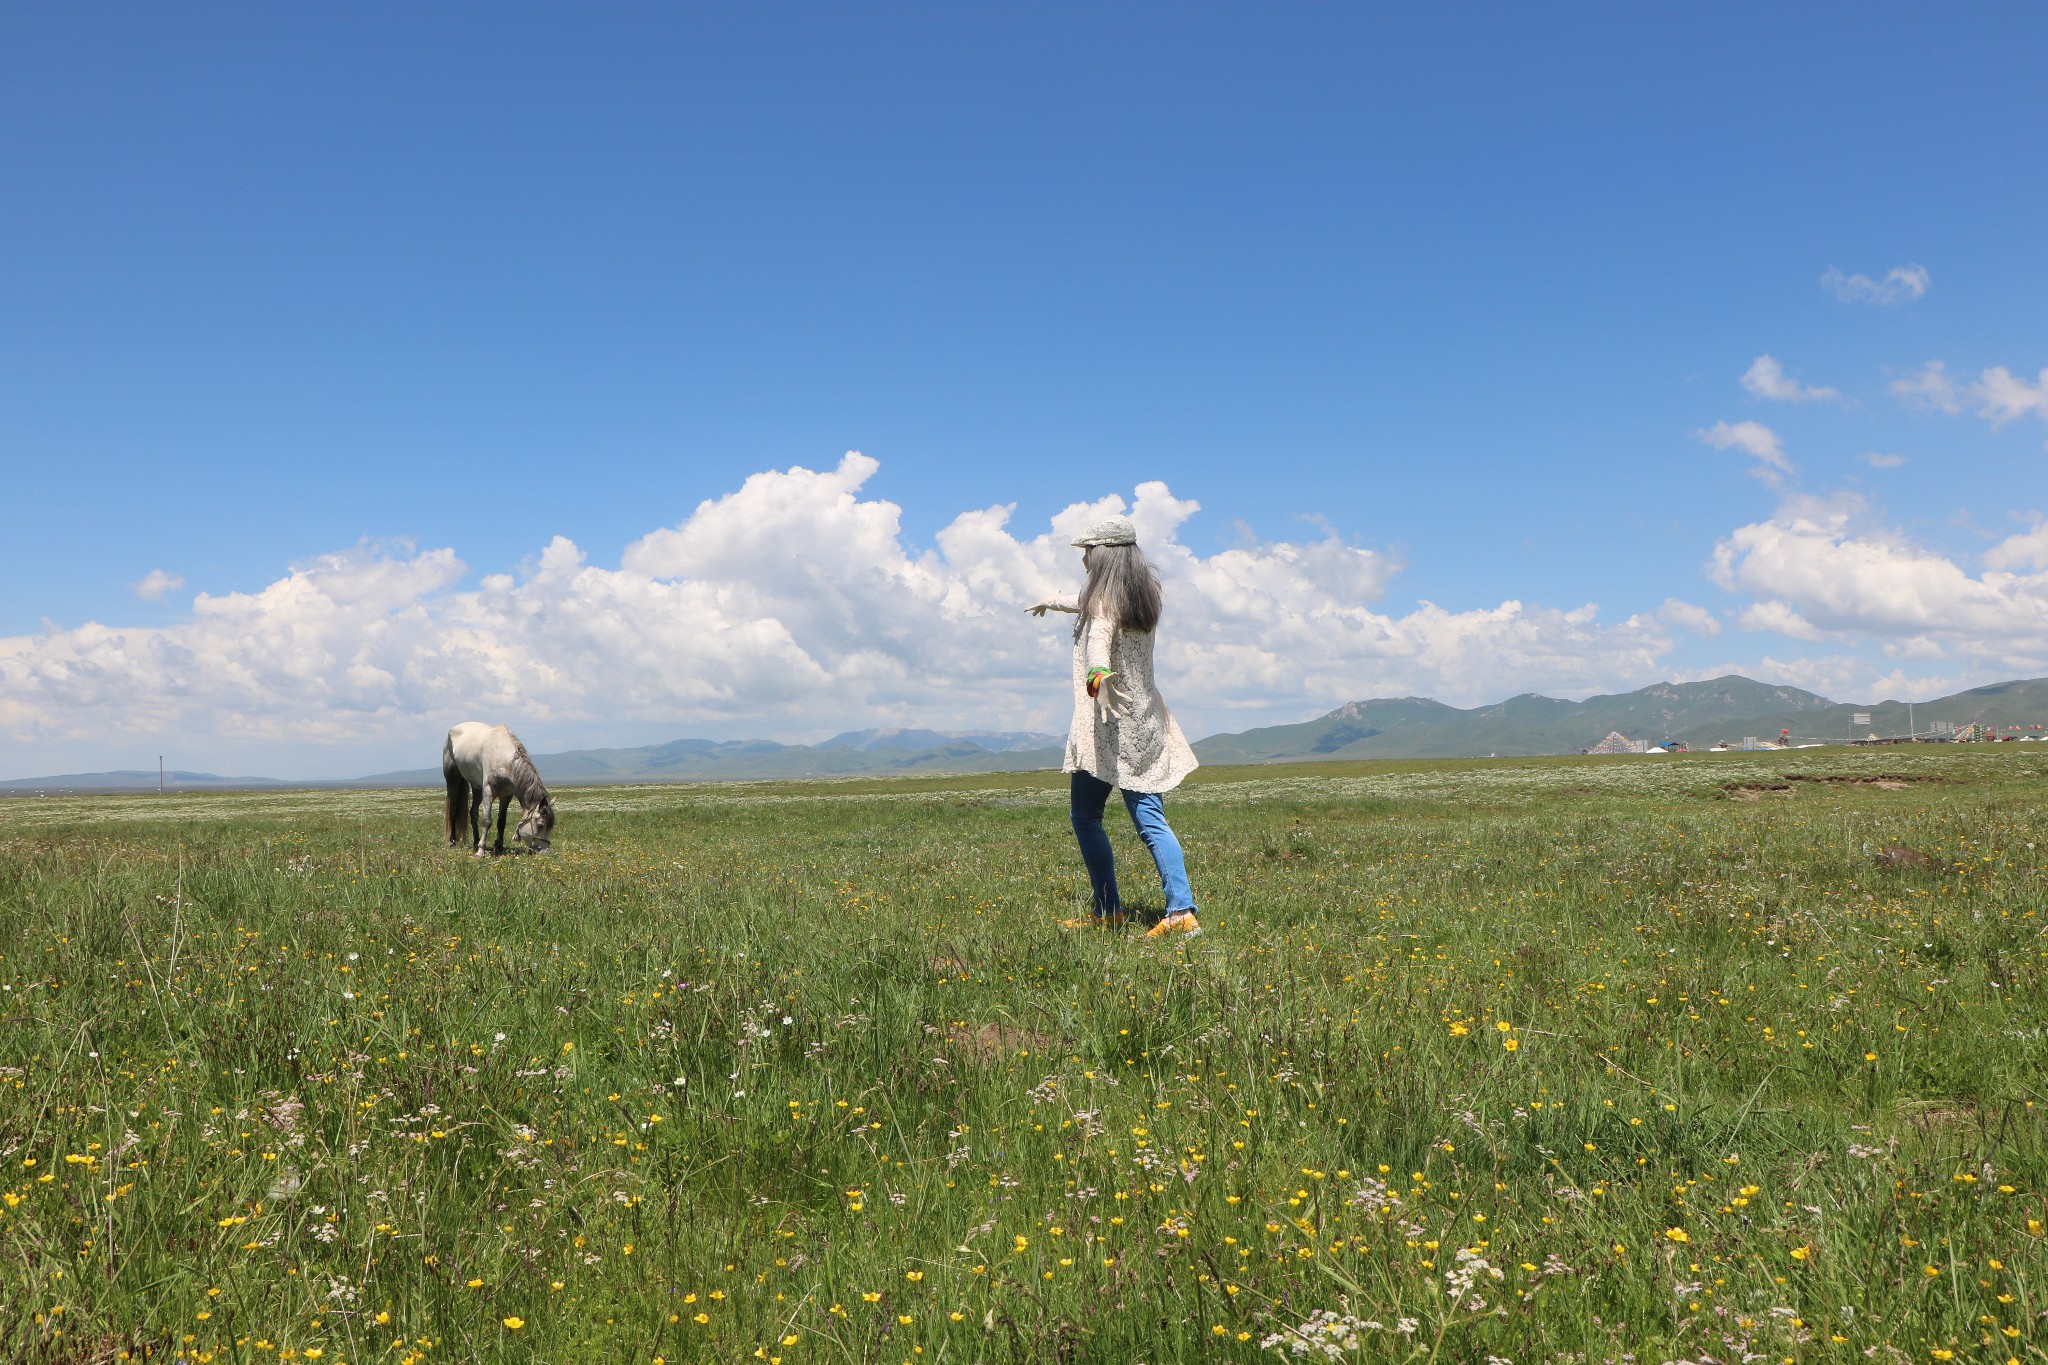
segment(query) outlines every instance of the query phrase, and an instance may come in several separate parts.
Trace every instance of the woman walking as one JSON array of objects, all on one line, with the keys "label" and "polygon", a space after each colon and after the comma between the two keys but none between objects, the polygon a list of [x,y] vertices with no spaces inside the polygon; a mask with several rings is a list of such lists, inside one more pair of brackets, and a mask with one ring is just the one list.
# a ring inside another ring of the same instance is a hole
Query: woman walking
[{"label": "woman walking", "polygon": [[1071,774],[1070,819],[1093,887],[1093,915],[1066,921],[1069,927],[1122,925],[1126,919],[1118,893],[1113,852],[1101,821],[1110,790],[1119,789],[1138,833],[1154,859],[1165,893],[1165,917],[1148,932],[1152,938],[1200,933],[1181,847],[1166,820],[1161,795],[1177,786],[1197,765],[1196,757],[1153,683],[1154,633],[1162,611],[1162,588],[1136,542],[1135,528],[1126,517],[1113,516],[1098,522],[1073,544],[1082,549],[1087,581],[1078,599],[1054,598],[1028,609],[1035,616],[1050,610],[1078,613],[1073,661],[1074,712],[1062,769]]}]

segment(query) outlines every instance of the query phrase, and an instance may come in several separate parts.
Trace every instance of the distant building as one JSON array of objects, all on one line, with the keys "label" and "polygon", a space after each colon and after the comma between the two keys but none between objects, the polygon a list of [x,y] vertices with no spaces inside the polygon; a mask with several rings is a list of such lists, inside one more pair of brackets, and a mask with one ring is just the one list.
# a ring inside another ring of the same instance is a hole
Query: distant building
[{"label": "distant building", "polygon": [[1648,744],[1647,740],[1631,740],[1616,731],[1612,731],[1604,738],[1583,752],[1591,754],[1617,754],[1642,753],[1647,750]]}]

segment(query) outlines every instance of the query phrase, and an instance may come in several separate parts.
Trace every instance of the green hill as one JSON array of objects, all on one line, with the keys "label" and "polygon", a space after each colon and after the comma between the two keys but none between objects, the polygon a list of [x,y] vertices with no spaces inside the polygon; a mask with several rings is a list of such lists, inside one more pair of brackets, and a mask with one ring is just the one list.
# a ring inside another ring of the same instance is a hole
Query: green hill
[{"label": "green hill", "polygon": [[[1803,690],[1730,675],[1708,681],[1656,684],[1630,693],[1601,695],[1574,702],[1526,694],[1487,706],[1462,710],[1419,697],[1352,702],[1312,721],[1208,738],[1194,745],[1203,762],[1250,763],[1328,759],[1512,756],[1575,753],[1591,747],[1611,732],[1657,744],[1673,739],[1698,749],[1751,737],[1774,741],[1784,728],[1795,742],[1841,742],[1870,735],[1906,735],[1910,721],[1906,702],[1838,703]],[[1911,707],[1911,728],[1924,735],[1935,721],[2017,727],[2048,722],[2048,679],[1995,684]],[[1872,725],[1851,728],[1852,715],[1869,711]]]},{"label": "green hill", "polygon": [[[865,748],[837,740],[821,745],[787,745],[765,740],[720,741],[683,739],[656,746],[583,750],[534,755],[534,762],[550,784],[724,780],[766,780],[790,778],[1014,771],[1057,766],[1062,754],[1058,737],[1030,735],[964,736],[915,731],[910,744],[873,743],[867,731],[853,737],[865,741]],[[441,785],[439,767],[373,775],[347,783],[353,786]],[[991,748],[991,743],[1021,744],[1035,740],[1048,747]]]}]

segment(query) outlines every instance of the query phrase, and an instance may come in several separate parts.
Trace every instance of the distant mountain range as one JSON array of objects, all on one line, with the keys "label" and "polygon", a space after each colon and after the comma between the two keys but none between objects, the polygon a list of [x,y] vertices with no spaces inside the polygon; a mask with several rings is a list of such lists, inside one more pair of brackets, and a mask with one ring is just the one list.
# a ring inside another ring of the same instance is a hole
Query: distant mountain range
[{"label": "distant mountain range", "polygon": [[1063,747],[1065,737],[1034,732],[938,731],[926,729],[870,729],[843,733],[815,747],[826,749],[842,747],[867,752],[883,750],[918,750],[967,744],[988,752],[1020,752]]},{"label": "distant mountain range", "polygon": [[[817,745],[787,745],[771,741],[682,739],[655,746],[582,750],[533,755],[535,763],[550,784],[731,780],[1027,770],[1059,766],[1065,738],[1032,732],[942,731],[922,729],[873,729],[843,733]],[[292,787],[354,787],[441,786],[443,779],[437,763],[432,767],[381,773],[359,778],[289,782],[266,778],[230,778],[179,771],[165,774],[165,788],[179,791]],[[88,791],[156,790],[156,771],[125,771],[0,780],[0,795],[43,790]]]},{"label": "distant mountain range", "polygon": [[[876,729],[844,733],[817,745],[787,745],[765,740],[712,741],[688,738],[653,747],[585,750],[534,756],[535,764],[550,783],[640,782],[680,780],[727,780],[1024,770],[1058,765],[1064,737],[1025,732],[941,731],[918,729]],[[436,768],[381,774],[349,783],[363,786],[440,785],[444,779]]]},{"label": "distant mountain range", "polygon": [[[160,774],[155,770],[118,770],[116,771],[0,780],[0,795],[19,794],[32,790],[97,791],[157,790]],[[306,786],[326,786],[339,784],[312,782],[299,783],[265,777],[227,777],[214,774],[169,770],[162,774],[164,786],[170,790],[241,790],[261,788],[285,789]]]},{"label": "distant mountain range", "polygon": [[[1249,763],[1322,759],[1512,756],[1577,753],[1613,731],[1658,745],[1670,739],[1703,749],[1722,739],[1737,743],[1747,736],[1775,740],[1782,727],[1798,739],[1847,741],[1852,713],[1870,711],[1873,724],[1858,735],[1907,730],[1907,704],[1890,702],[1873,705],[1837,703],[1806,691],[1729,675],[1715,680],[1680,684],[1660,683],[1630,693],[1596,696],[1577,703],[1527,693],[1489,706],[1461,710],[1426,698],[1380,699],[1350,703],[1313,721],[1212,737],[1195,746],[1205,763]],[[2015,689],[2031,689],[2009,707],[2015,720],[2048,720],[2048,681],[2004,684],[1913,707],[1921,731],[1933,719],[1983,719],[1981,697]]]},{"label": "distant mountain range", "polygon": [[[1205,764],[1238,764],[1381,758],[1512,756],[1578,753],[1614,731],[1655,744],[1679,739],[1698,749],[1751,737],[1773,741],[1783,727],[1799,742],[1844,742],[1852,736],[1851,715],[1868,711],[1872,723],[1853,734],[1905,735],[1910,724],[1924,734],[1936,721],[2010,728],[2048,722],[2048,679],[2003,682],[1924,703],[1905,702],[1839,703],[1802,690],[1729,675],[1711,681],[1657,684],[1632,692],[1567,701],[1526,694],[1492,705],[1462,710],[1423,697],[1351,702],[1313,721],[1208,737],[1193,746]],[[786,745],[770,741],[685,739],[648,747],[581,750],[534,756],[549,783],[567,784],[1025,771],[1059,766],[1064,738],[1040,733],[877,729],[844,733],[817,745]],[[296,782],[184,772],[166,773],[166,787],[185,791],[247,788],[439,786],[442,775],[433,767],[325,782]],[[155,771],[124,771],[0,780],[0,794],[58,791],[155,790]]]}]

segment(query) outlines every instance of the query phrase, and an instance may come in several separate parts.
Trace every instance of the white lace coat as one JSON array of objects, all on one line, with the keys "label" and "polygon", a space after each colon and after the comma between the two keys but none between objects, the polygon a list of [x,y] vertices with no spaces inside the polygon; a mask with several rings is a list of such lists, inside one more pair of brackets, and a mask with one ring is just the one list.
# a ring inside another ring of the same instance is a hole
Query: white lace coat
[{"label": "white lace coat", "polygon": [[[1153,633],[1125,631],[1103,618],[1090,618],[1075,643],[1072,672],[1074,708],[1062,771],[1084,771],[1122,790],[1155,793],[1172,790],[1199,765],[1197,758],[1157,690],[1153,670]],[[1109,667],[1126,700],[1113,721],[1102,723],[1085,686],[1089,669]],[[1057,603],[1069,611],[1075,609],[1075,598],[1063,597]]]}]

